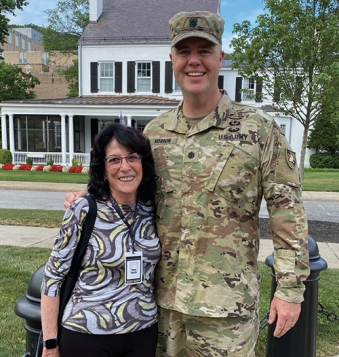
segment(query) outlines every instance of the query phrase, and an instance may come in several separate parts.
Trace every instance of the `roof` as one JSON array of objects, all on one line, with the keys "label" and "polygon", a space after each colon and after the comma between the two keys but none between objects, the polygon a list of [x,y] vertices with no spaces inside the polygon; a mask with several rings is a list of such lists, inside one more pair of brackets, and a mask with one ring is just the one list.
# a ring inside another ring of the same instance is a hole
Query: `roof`
[{"label": "roof", "polygon": [[209,11],[219,13],[219,4],[220,0],[171,0],[167,1],[161,0],[143,0],[141,3],[134,0],[103,0],[103,12],[97,23],[90,23],[86,28],[79,41],[80,44],[91,43],[96,42],[100,43],[105,42],[157,42],[170,41],[170,33],[168,23],[171,17],[177,13],[183,11]]},{"label": "roof", "polygon": [[42,99],[16,100],[6,101],[0,102],[4,104],[7,103],[30,104],[35,105],[37,104],[42,105],[46,104],[55,105],[122,105],[149,105],[166,106],[171,105],[175,106],[179,104],[179,100],[166,98],[162,97],[152,96],[138,96],[134,95],[132,96],[128,95],[126,96],[88,96],[72,98],[48,99]]}]

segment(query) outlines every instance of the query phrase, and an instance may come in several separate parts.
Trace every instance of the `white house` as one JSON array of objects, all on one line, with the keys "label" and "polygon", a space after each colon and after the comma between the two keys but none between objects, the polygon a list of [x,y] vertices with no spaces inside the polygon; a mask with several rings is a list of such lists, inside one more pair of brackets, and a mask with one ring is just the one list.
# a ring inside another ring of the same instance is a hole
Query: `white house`
[{"label": "white house", "polygon": [[[51,157],[56,164],[70,164],[74,156],[85,165],[89,165],[89,154],[94,137],[106,122],[118,121],[121,115],[124,119],[126,124],[142,130],[151,119],[175,107],[182,97],[173,75],[171,63],[169,59],[170,45],[169,19],[179,11],[207,10],[220,14],[220,0],[173,0],[166,2],[143,0],[137,7],[134,0],[90,0],[90,22],[80,39],[78,45],[79,73],[79,97],[68,99],[9,101],[1,103],[1,130],[2,147],[11,149],[15,163],[25,163],[27,156],[32,157],[35,163],[45,163]],[[258,103],[252,100],[247,100],[245,93],[240,92],[241,88],[258,90],[257,86],[249,79],[239,79],[237,72],[231,69],[229,61],[224,61],[223,67],[220,71],[219,86],[227,91],[232,99],[260,107],[272,108],[272,102]],[[272,112],[279,124],[284,127],[285,134],[295,150],[300,152],[302,126],[292,118],[279,116]],[[309,166],[307,156],[305,167]]]}]

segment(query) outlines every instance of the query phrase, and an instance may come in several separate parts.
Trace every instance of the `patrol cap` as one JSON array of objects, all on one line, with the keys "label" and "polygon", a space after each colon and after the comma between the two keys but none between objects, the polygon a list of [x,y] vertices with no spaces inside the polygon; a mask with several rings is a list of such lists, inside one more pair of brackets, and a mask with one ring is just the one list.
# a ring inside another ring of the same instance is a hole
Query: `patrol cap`
[{"label": "patrol cap", "polygon": [[170,29],[171,33],[171,47],[175,46],[176,44],[184,39],[192,37],[197,37],[205,39],[215,44],[222,44],[222,36],[224,29],[224,20],[219,16],[214,13],[206,11],[196,11],[194,12],[182,12],[178,13],[171,18],[169,22]]}]

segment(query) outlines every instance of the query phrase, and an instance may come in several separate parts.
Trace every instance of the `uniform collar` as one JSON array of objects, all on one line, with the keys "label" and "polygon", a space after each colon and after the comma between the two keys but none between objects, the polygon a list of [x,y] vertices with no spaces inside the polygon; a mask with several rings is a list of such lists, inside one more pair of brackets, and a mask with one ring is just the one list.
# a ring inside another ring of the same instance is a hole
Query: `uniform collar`
[{"label": "uniform collar", "polygon": [[228,112],[232,104],[232,102],[228,95],[226,91],[221,90],[222,95],[220,99],[216,108],[211,112],[204,117],[191,132],[188,126],[185,118],[182,112],[183,99],[179,104],[174,110],[174,114],[171,120],[165,124],[165,129],[170,131],[174,131],[182,134],[186,134],[191,135],[205,130],[211,127],[216,127],[225,128],[226,124],[226,120],[228,116]]}]

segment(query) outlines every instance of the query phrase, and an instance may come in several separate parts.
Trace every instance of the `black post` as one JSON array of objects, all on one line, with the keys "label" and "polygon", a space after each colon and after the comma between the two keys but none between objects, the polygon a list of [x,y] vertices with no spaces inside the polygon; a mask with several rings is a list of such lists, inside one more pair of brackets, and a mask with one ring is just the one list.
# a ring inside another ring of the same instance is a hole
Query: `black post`
[{"label": "black post", "polygon": [[[301,313],[296,325],[283,336],[279,338],[275,338],[273,334],[275,327],[275,323],[268,325],[268,333],[266,357],[316,357],[317,322],[318,302],[318,284],[320,271],[327,269],[327,263],[319,254],[319,250],[317,244],[311,236],[308,236],[308,244],[310,259],[310,275],[304,283],[306,288],[304,295],[304,300],[301,305]],[[271,277],[272,275],[271,296],[271,301],[277,286],[273,268],[273,254],[266,258],[265,262],[267,266],[272,268]]]},{"label": "black post", "polygon": [[17,316],[24,318],[25,322],[24,326],[26,330],[26,353],[23,357],[33,357],[35,356],[38,338],[42,327],[41,324],[41,313],[40,304],[41,300],[40,295],[41,297],[40,291],[45,265],[41,265],[33,274],[28,285],[26,294],[19,299],[16,304],[14,310]]}]

